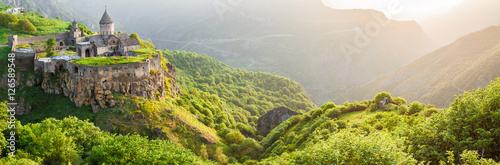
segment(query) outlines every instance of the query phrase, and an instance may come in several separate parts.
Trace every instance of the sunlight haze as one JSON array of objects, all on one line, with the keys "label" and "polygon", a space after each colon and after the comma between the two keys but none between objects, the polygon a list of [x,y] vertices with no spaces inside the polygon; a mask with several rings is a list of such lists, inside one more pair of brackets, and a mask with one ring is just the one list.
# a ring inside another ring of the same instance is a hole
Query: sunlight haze
[{"label": "sunlight haze", "polygon": [[440,1],[432,0],[422,0],[418,1],[412,0],[323,0],[323,2],[326,6],[337,9],[374,9],[380,11],[387,10],[390,3],[400,3],[402,8],[402,12],[397,14],[393,15],[392,19],[399,20],[419,20],[424,19],[429,16],[437,14],[442,14],[450,10],[453,6],[461,4],[464,0],[438,0]]}]

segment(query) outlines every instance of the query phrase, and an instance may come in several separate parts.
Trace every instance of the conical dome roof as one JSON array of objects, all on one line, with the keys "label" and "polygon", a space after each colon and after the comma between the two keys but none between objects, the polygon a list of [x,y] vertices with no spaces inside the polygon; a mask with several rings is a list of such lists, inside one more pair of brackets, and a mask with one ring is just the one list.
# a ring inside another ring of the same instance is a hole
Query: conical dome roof
[{"label": "conical dome roof", "polygon": [[114,23],[114,22],[110,16],[109,15],[107,11],[107,9],[106,9],[99,23],[101,24],[105,24]]}]

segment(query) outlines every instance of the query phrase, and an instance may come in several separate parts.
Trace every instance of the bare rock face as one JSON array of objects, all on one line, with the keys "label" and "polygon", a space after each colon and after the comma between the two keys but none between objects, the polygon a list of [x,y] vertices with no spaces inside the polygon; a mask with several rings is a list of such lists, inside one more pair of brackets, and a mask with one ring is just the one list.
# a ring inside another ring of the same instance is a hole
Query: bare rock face
[{"label": "bare rock face", "polygon": [[270,131],[280,124],[288,119],[293,116],[301,114],[284,107],[278,107],[268,112],[263,116],[259,118],[257,126],[260,135],[265,136],[270,133]]}]

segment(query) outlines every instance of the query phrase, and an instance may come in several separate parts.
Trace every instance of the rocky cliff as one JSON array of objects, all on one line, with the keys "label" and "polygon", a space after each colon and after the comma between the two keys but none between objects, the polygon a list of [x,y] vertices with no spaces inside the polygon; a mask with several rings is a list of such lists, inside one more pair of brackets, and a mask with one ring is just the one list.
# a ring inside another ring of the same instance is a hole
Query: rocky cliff
[{"label": "rocky cliff", "polygon": [[273,129],[277,126],[291,117],[300,114],[285,107],[278,107],[268,112],[263,116],[259,118],[257,126],[260,135],[265,136]]}]

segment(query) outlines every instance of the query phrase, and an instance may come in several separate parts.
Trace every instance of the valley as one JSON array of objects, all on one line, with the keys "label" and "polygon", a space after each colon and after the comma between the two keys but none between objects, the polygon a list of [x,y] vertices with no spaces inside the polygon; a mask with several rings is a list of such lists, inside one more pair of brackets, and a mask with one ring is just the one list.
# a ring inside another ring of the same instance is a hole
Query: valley
[{"label": "valley", "polygon": [[[49,0],[1,0],[0,11],[0,164],[224,164],[246,165],[283,164],[441,164],[497,165],[500,160],[500,66],[500,26],[489,26],[461,37],[456,41],[442,45],[457,35],[428,35],[428,30],[413,20],[392,20],[379,11],[368,9],[335,9],[326,7],[321,1],[285,0],[263,1],[158,1],[150,0],[125,2],[116,0],[97,1]],[[25,6],[30,9],[16,14],[6,13],[14,6]],[[471,28],[463,28],[459,34],[467,32]],[[10,91],[13,87],[16,91],[14,96]]]}]

